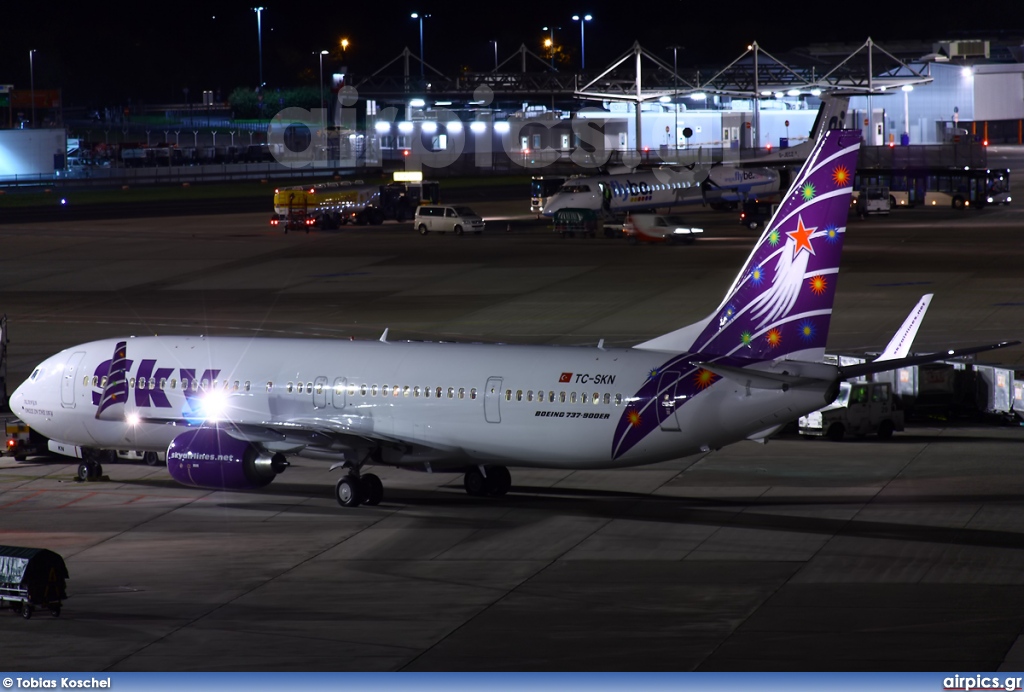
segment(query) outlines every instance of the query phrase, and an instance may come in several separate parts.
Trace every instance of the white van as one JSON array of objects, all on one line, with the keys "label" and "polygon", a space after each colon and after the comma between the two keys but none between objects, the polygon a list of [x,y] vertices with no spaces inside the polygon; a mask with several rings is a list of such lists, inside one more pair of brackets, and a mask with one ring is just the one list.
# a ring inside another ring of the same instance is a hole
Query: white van
[{"label": "white van", "polygon": [[485,226],[485,221],[470,208],[461,206],[420,205],[416,210],[414,218],[414,228],[424,235],[432,231],[443,233],[451,231],[460,236],[465,232],[481,233]]}]

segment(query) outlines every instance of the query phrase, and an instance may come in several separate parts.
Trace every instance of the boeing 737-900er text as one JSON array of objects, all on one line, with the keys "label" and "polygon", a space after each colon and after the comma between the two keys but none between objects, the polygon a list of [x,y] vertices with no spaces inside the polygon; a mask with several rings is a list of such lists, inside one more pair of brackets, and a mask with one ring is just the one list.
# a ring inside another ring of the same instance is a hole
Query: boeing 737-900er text
[{"label": "boeing 737-900er text", "polygon": [[331,461],[348,472],[337,482],[336,496],[341,505],[378,504],[383,496],[382,482],[364,466],[389,465],[423,471],[463,472],[465,488],[472,495],[502,495],[510,489],[509,466],[570,469],[597,469],[643,465],[711,450],[745,439],[764,440],[784,424],[833,401],[843,378],[997,348],[1003,344],[841,367],[823,362],[861,133],[837,129],[824,133],[718,307],[703,320],[629,348],[395,342],[386,340],[349,341],[201,336],[117,337],[71,347],[43,361],[11,397],[12,412],[50,439],[50,449],[84,459],[78,473],[85,479],[101,474],[100,462],[116,449],[166,451],[168,471],[181,484],[208,488],[249,489],[265,486],[287,468],[289,453]]}]

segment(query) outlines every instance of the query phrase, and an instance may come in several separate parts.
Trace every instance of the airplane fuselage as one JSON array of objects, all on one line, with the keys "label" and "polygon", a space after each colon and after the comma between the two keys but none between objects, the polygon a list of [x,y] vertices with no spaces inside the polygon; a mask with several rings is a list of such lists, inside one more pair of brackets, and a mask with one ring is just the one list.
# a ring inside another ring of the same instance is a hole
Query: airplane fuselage
[{"label": "airplane fuselage", "polygon": [[546,216],[553,216],[559,209],[589,209],[616,213],[655,209],[664,209],[705,202],[734,202],[749,198],[778,193],[780,180],[777,172],[770,169],[745,169],[728,166],[714,166],[709,170],[700,168],[679,170],[664,168],[619,175],[571,178],[549,199],[541,213]]},{"label": "airplane fuselage", "polygon": [[[398,465],[431,464],[434,469],[483,463],[566,468],[608,468],[652,463],[716,448],[786,422],[827,403],[826,382],[787,391],[750,388],[690,364],[700,357],[634,349],[434,343],[160,336],[127,339],[128,393],[122,416],[102,421],[95,418],[116,340],[97,341],[68,349],[44,361],[11,398],[12,411],[48,438],[83,447],[163,451],[174,438],[189,428],[220,421],[249,426],[292,424],[299,428],[385,443],[384,461]],[[324,454],[339,450],[309,434],[305,451]],[[789,373],[811,368],[821,377],[823,365],[787,362]]]}]

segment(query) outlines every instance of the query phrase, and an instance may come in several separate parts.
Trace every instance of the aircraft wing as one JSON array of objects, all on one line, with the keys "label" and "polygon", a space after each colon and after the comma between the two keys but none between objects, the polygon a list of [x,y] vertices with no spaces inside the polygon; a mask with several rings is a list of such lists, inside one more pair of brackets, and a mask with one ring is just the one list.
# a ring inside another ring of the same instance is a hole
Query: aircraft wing
[{"label": "aircraft wing", "polygon": [[951,349],[946,351],[892,359],[882,361],[878,360],[866,363],[843,366],[839,367],[839,378],[844,380],[879,372],[883,372],[907,366],[922,364],[957,358],[1016,345],[1020,344],[1020,340],[1015,340],[959,349]]}]

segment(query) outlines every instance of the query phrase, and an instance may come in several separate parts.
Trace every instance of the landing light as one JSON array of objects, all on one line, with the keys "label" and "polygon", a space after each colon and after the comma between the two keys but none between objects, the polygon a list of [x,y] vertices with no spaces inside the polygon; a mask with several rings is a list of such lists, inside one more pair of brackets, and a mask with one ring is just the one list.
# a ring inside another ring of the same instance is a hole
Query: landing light
[{"label": "landing light", "polygon": [[136,413],[131,413],[126,416],[126,421],[128,425],[133,427],[137,426],[140,422],[140,416]]},{"label": "landing light", "polygon": [[198,415],[209,422],[214,422],[224,419],[227,408],[227,398],[226,393],[221,390],[210,390],[200,399],[199,406]]}]

